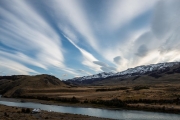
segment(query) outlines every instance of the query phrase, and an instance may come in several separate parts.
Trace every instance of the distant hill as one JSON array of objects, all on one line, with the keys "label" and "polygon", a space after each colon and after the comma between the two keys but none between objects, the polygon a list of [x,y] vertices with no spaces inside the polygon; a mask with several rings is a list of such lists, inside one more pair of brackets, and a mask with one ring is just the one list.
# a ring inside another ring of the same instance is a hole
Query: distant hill
[{"label": "distant hill", "polygon": [[3,96],[12,97],[20,96],[21,95],[25,93],[27,93],[28,90],[37,89],[43,89],[59,87],[63,87],[68,86],[65,84],[57,78],[53,76],[44,74],[41,75],[32,76],[24,75],[20,75],[4,76],[0,76],[0,94],[3,94]]},{"label": "distant hill", "polygon": [[138,66],[134,68],[130,68],[124,71],[115,73],[107,73],[105,72],[89,76],[85,76],[71,79],[64,81],[66,84],[73,85],[109,85],[128,84],[148,84],[167,83],[176,83],[180,82],[180,62],[170,62],[168,63],[161,63],[148,65]]}]

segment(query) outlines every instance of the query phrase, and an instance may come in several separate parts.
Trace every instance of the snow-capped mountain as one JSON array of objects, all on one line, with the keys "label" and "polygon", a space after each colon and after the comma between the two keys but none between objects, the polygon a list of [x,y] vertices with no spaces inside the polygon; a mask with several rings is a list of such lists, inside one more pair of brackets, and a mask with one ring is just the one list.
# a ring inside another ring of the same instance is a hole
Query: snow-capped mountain
[{"label": "snow-capped mountain", "polygon": [[176,67],[180,68],[180,62],[171,62],[167,63],[161,63],[148,65],[138,66],[134,68],[130,68],[124,71],[115,73],[108,73],[104,72],[97,74],[88,76],[78,77],[71,79],[70,79],[65,82],[74,83],[92,83],[93,81],[102,80],[104,79],[117,77],[120,78],[128,78],[130,77],[144,75],[154,73],[161,73],[170,71],[171,68],[178,68]]}]

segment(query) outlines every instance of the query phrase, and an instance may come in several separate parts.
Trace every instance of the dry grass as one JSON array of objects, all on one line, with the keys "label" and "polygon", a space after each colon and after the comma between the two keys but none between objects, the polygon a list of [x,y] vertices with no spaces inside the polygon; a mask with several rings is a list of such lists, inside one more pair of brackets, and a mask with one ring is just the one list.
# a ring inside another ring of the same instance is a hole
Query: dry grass
[{"label": "dry grass", "polygon": [[74,96],[79,99],[81,100],[90,99],[88,100],[96,99],[100,99],[107,100],[111,99],[116,98],[123,100],[127,100],[131,99],[135,100],[140,99],[174,99],[180,96],[180,85],[175,84],[177,85],[161,85],[151,86],[146,89],[134,90],[134,86],[126,86],[129,88],[125,90],[117,90],[111,91],[113,90],[107,91],[95,91],[98,89],[106,89],[104,88],[111,89],[121,87],[123,86],[102,86],[104,87],[98,86],[85,87],[65,88],[61,89],[57,88],[41,89],[27,90],[25,94],[23,95],[30,96],[34,96],[34,97],[38,96],[42,96],[53,97],[51,98],[57,97],[70,98]]}]

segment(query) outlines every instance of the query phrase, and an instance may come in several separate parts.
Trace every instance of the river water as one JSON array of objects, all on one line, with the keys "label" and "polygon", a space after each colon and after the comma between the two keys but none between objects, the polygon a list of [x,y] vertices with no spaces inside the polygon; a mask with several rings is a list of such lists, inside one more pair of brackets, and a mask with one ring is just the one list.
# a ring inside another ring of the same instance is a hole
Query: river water
[{"label": "river water", "polygon": [[106,109],[90,108],[74,107],[70,107],[54,105],[47,105],[38,103],[26,102],[16,102],[2,101],[0,97],[0,104],[10,106],[22,107],[31,108],[39,108],[43,110],[50,111],[50,110],[56,112],[66,113],[77,114],[87,115],[92,116],[104,118],[108,118],[122,120],[180,120],[180,115],[178,114],[170,114],[166,113],[150,112],[141,111],[131,110],[116,110]]}]

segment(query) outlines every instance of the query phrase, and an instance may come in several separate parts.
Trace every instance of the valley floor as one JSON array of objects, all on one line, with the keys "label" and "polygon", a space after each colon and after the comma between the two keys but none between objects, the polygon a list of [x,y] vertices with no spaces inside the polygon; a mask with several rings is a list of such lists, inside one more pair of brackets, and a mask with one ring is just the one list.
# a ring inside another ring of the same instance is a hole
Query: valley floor
[{"label": "valley floor", "polygon": [[[90,107],[102,108],[111,109],[125,109],[144,110],[148,111],[159,112],[180,113],[180,84],[159,84],[157,85],[133,85],[125,86],[127,85],[115,86],[75,86],[60,88],[35,89],[26,89],[24,94],[22,94],[18,98],[20,99],[13,99],[15,100],[31,102],[36,102],[46,104],[52,104],[64,106]],[[0,98],[3,99],[7,99],[5,98]]]},{"label": "valley floor", "polygon": [[[32,102],[36,102],[46,104],[52,104],[64,106],[90,107],[102,108],[111,109],[118,109],[120,108],[127,109],[144,110],[156,112],[161,112],[180,113],[180,85],[178,84],[171,84],[165,85],[162,84],[158,85],[148,86],[142,85],[120,86],[89,86],[61,88],[41,89],[30,89],[26,90],[26,94],[22,95],[20,99],[13,99],[16,100],[23,101]],[[7,99],[5,98],[0,98],[3,99]]]}]

